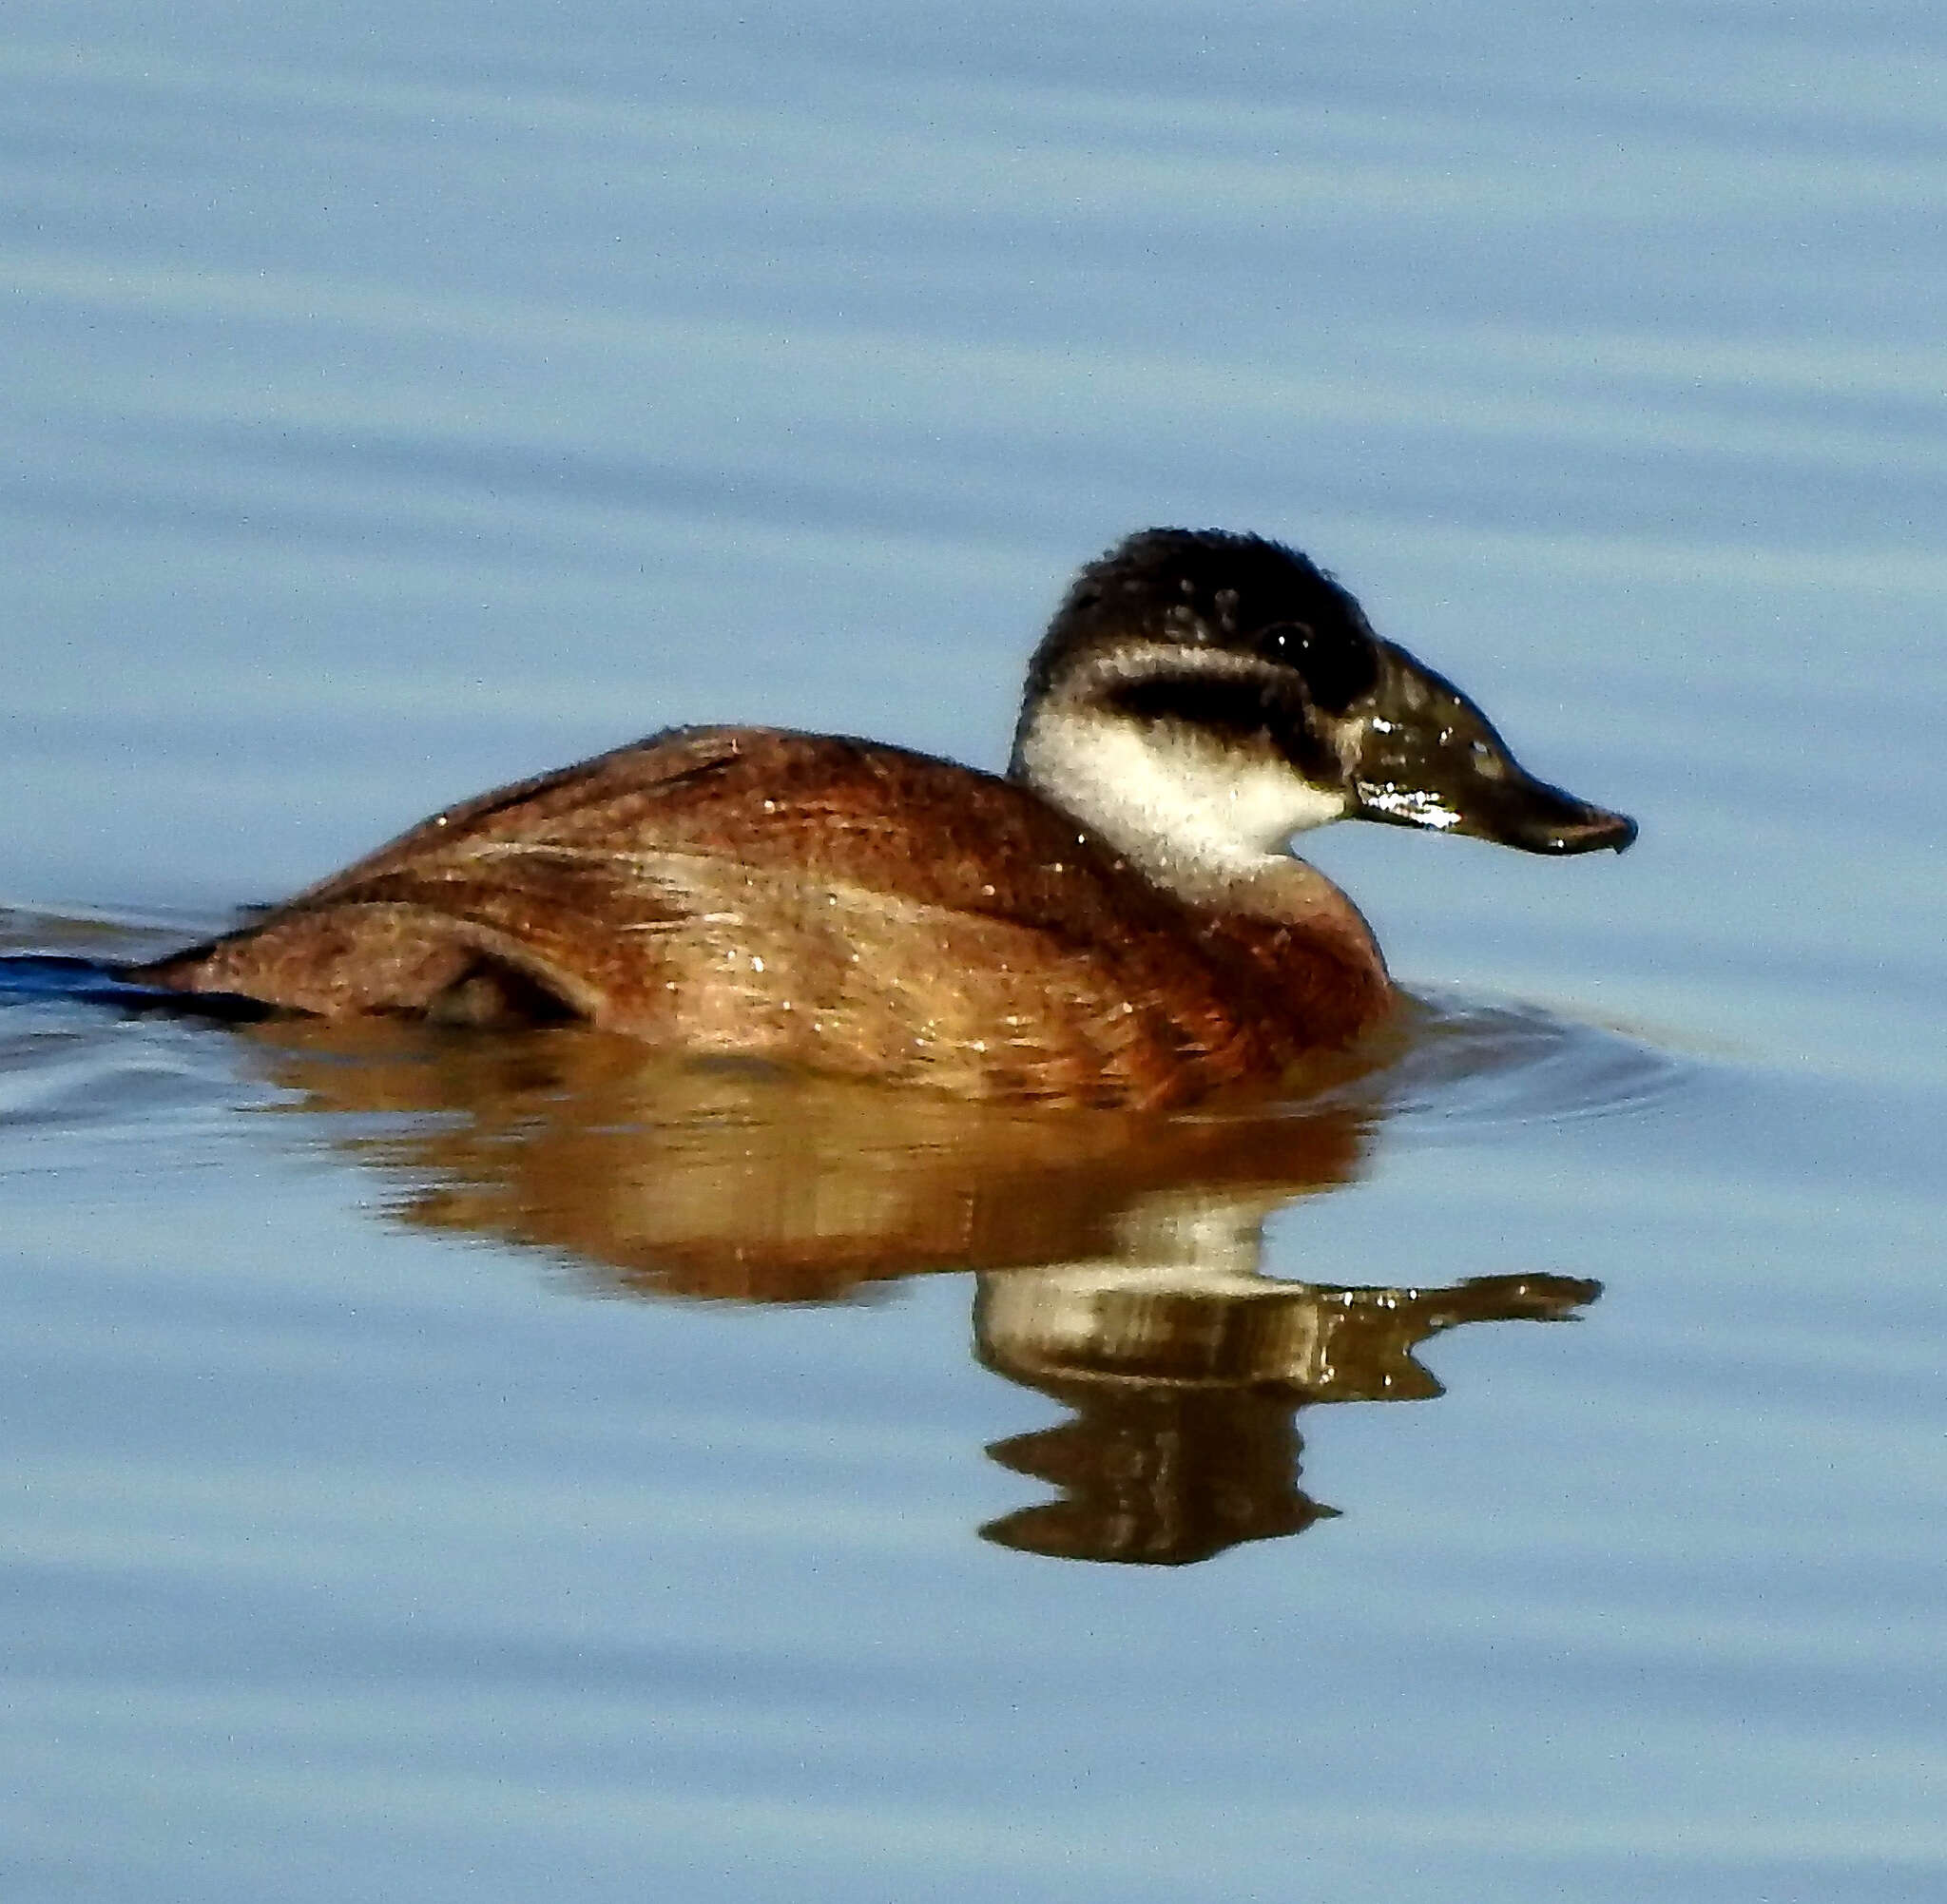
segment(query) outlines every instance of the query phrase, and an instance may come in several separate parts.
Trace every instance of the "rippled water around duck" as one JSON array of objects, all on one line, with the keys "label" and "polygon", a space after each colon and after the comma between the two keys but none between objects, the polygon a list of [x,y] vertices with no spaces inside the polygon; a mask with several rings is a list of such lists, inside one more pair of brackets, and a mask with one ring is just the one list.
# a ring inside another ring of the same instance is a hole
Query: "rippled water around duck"
[{"label": "rippled water around duck", "polygon": [[1344,575],[1381,626],[1477,695],[1532,766],[1643,821],[1629,856],[1569,865],[1359,826],[1317,840],[1420,1003],[1385,1067],[1265,1115],[1051,1118],[652,1062],[611,1039],[163,1019],[0,973],[0,1409],[6,1453],[0,1891],[8,1899],[504,1897],[1933,1899],[1947,1880],[1942,1729],[1944,912],[1928,784],[1947,702],[1939,361],[1942,42],[1925,9],[1408,10],[1381,3],[1276,25],[1242,9],[749,12],[739,27],[547,11],[37,8],[2,48],[9,630],[0,637],[0,952],[106,957],[174,944],[316,876],[453,798],[674,721],[733,718],[868,732],[994,764],[1031,640],[1072,566],[1144,521],[1216,522],[1288,535]]}]

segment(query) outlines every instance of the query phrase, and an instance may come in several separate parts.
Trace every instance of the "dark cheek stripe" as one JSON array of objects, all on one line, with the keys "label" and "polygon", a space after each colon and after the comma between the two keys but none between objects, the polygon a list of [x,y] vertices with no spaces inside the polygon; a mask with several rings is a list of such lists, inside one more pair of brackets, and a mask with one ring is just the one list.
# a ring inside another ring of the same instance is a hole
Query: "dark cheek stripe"
[{"label": "dark cheek stripe", "polygon": [[1263,741],[1308,777],[1324,772],[1337,779],[1339,763],[1309,730],[1307,706],[1301,691],[1256,680],[1161,676],[1119,684],[1107,697],[1107,705],[1127,717],[1151,721],[1167,721],[1219,737],[1240,747]]}]

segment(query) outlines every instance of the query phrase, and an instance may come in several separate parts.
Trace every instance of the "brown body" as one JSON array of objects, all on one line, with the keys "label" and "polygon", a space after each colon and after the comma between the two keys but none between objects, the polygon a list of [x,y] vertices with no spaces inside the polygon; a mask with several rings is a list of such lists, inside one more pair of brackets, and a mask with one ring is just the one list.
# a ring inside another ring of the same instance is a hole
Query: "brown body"
[{"label": "brown body", "polygon": [[662,1048],[997,1096],[1156,1107],[1182,1104],[1229,1085],[1274,1085],[1303,1059],[1348,1047],[1388,1015],[1394,996],[1373,938],[1348,899],[1295,858],[1183,897],[1165,890],[1030,788],[923,755],[866,741],[749,728],[680,729],[466,803],[430,820],[241,932],[177,954],[135,975],[180,990],[234,994],[328,1017],[392,1011],[476,1024],[524,1016],[574,1016]]}]

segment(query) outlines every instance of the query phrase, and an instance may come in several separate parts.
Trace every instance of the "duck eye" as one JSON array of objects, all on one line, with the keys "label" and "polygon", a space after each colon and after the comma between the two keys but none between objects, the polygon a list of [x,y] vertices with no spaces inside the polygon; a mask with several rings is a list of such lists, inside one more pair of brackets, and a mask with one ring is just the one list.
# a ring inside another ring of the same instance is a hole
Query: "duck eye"
[{"label": "duck eye", "polygon": [[1304,623],[1292,621],[1270,624],[1259,630],[1251,645],[1264,658],[1291,667],[1302,677],[1309,696],[1316,704],[1332,713],[1341,712],[1359,695],[1370,689],[1378,678],[1378,664],[1371,642],[1350,627],[1328,627],[1321,630]]},{"label": "duck eye", "polygon": [[1259,631],[1256,645],[1268,658],[1285,659],[1303,652],[1305,644],[1313,639],[1313,631],[1308,625],[1295,622],[1271,624]]}]

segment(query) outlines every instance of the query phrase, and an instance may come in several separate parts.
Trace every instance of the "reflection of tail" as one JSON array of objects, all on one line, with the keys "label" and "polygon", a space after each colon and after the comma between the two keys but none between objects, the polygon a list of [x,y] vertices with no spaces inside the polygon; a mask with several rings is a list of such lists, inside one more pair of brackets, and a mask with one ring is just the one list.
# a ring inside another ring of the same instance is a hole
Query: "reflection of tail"
[{"label": "reflection of tail", "polygon": [[26,999],[59,1000],[98,1004],[131,1011],[168,1011],[186,1015],[234,1020],[264,1016],[267,1009],[256,1001],[225,995],[191,995],[137,982],[124,975],[124,967],[80,957],[44,954],[0,954],[0,1004]]}]

